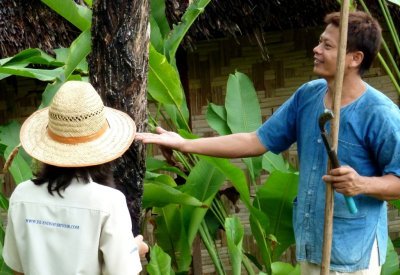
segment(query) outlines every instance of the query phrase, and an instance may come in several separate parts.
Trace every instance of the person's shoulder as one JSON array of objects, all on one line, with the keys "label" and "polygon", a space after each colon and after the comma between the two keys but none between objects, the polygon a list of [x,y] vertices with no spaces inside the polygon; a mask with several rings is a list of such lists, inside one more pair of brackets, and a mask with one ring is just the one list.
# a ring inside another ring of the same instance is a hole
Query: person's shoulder
[{"label": "person's shoulder", "polygon": [[373,110],[380,111],[389,111],[389,110],[394,112],[397,113],[399,112],[399,107],[386,95],[382,92],[373,87],[368,84],[367,83],[367,88],[365,94],[362,96],[363,108],[368,110],[369,111]]},{"label": "person's shoulder", "polygon": [[72,202],[71,205],[79,205],[82,207],[95,210],[98,210],[105,213],[109,213],[113,209],[120,206],[126,204],[126,200],[124,194],[120,191],[114,188],[97,183],[97,182],[92,181],[82,185],[78,185],[76,189],[71,192],[68,197]]},{"label": "person's shoulder", "polygon": [[322,78],[317,78],[319,79],[311,80],[309,81],[304,83],[301,87],[303,87],[305,89],[325,89],[327,88],[327,84],[326,80]]},{"label": "person's shoulder", "polygon": [[374,100],[379,104],[394,105],[393,101],[386,95],[381,91],[380,91],[374,87],[368,84],[365,85],[367,86],[366,93],[367,99],[372,100]]},{"label": "person's shoulder", "polygon": [[303,84],[298,88],[297,93],[298,94],[307,94],[311,93],[314,94],[325,93],[327,89],[327,83],[325,79],[319,78],[321,79],[317,79],[309,81]]},{"label": "person's shoulder", "polygon": [[93,189],[92,192],[94,192],[97,196],[107,198],[107,200],[116,200],[125,199],[125,195],[122,192],[115,188],[100,184],[96,182],[92,182],[91,187]]},{"label": "person's shoulder", "polygon": [[363,95],[360,102],[362,104],[357,104],[356,112],[366,120],[376,125],[377,128],[382,128],[386,125],[392,129],[400,130],[400,110],[398,106],[387,96],[383,93],[375,88],[367,84],[367,90]]},{"label": "person's shoulder", "polygon": [[10,199],[14,201],[19,200],[26,196],[30,196],[31,195],[33,190],[38,187],[30,180],[27,180],[16,185],[15,189],[14,190],[11,195]]}]

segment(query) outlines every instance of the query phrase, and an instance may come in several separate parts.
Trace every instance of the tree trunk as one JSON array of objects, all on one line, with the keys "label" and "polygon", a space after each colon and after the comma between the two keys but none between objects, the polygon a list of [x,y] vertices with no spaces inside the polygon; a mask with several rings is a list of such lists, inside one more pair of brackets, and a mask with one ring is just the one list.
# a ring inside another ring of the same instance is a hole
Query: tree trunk
[{"label": "tree trunk", "polygon": [[[106,105],[126,112],[134,119],[138,132],[146,131],[146,117],[147,99],[146,94],[148,62],[148,49],[149,37],[148,26],[149,4],[148,0],[98,0],[93,2],[92,47],[92,53],[89,59],[90,81],[101,95]],[[145,172],[145,147],[140,143],[134,142],[128,151],[120,158],[114,162],[114,177],[117,188],[125,194],[132,220],[134,235],[138,234],[140,229],[141,201],[143,190],[143,179]]]}]

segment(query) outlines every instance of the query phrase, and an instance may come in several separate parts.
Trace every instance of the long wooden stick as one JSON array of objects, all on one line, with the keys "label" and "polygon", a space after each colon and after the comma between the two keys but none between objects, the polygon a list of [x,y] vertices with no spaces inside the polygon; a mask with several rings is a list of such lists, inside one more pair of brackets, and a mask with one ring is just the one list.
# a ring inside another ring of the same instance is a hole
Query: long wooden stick
[{"label": "long wooden stick", "polygon": [[[345,61],[347,40],[348,27],[349,5],[349,0],[343,0],[342,2],[340,14],[339,39],[339,46],[337,60],[337,64],[334,87],[334,93],[332,105],[334,116],[331,126],[332,146],[335,151],[337,151],[339,129],[341,98],[345,65]],[[321,271],[321,275],[329,275],[331,254],[332,238],[333,212],[334,206],[334,191],[331,185],[327,183],[326,188],[325,215],[324,230],[324,234],[322,256]],[[328,172],[330,168],[330,163],[328,166]]]}]

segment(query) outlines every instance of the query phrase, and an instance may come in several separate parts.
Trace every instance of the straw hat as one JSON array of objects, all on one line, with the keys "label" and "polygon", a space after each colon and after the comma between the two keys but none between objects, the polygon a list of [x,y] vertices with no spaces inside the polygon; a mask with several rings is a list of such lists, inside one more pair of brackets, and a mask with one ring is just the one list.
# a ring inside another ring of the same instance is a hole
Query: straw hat
[{"label": "straw hat", "polygon": [[98,94],[91,84],[78,81],[70,81],[63,84],[54,97],[49,107],[36,111],[23,123],[20,133],[21,144],[28,154],[41,162],[61,167],[79,167],[96,165],[108,162],[121,156],[129,147],[134,139],[136,128],[134,121],[125,113],[105,106]]}]

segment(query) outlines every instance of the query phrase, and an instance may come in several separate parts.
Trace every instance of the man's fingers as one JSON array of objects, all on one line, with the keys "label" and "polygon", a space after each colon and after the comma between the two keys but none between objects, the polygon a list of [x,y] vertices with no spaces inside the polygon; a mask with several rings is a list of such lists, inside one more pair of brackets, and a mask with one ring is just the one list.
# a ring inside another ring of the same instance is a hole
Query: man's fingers
[{"label": "man's fingers", "polygon": [[331,183],[345,182],[350,180],[349,179],[347,176],[347,175],[338,176],[330,175],[325,175],[322,177],[323,181]]}]

